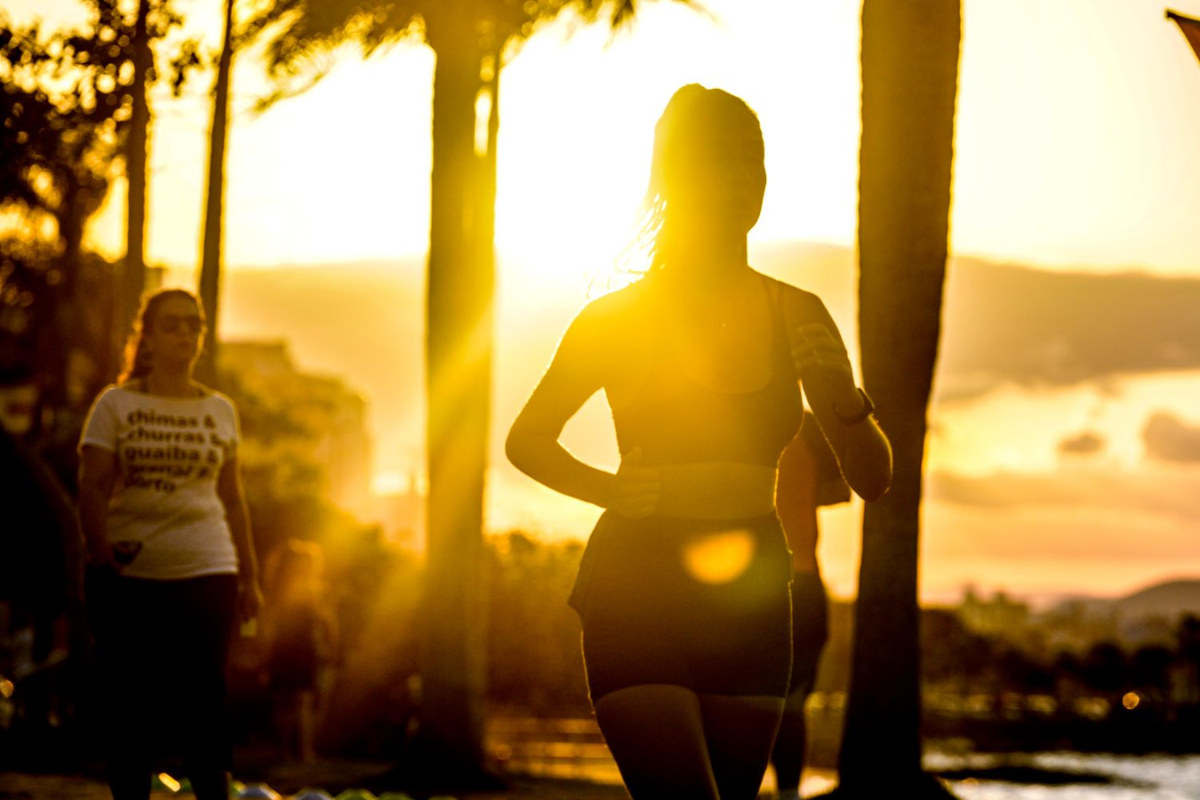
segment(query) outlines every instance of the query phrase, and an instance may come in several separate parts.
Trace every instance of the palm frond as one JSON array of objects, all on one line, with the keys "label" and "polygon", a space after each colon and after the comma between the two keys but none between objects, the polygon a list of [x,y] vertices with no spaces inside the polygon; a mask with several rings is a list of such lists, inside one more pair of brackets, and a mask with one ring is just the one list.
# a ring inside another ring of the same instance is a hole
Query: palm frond
[{"label": "palm frond", "polygon": [[[583,25],[606,24],[615,34],[629,25],[648,0],[465,0],[456,7],[444,0],[257,0],[257,6],[238,34],[242,41],[265,35],[266,41],[264,51],[269,75],[277,82],[277,89],[257,104],[260,111],[279,100],[305,91],[327,72],[315,62],[347,43],[357,44],[367,57],[381,47],[407,39],[428,41],[427,30],[461,18],[462,13],[472,16],[482,53],[500,53],[506,63],[518,53],[521,44],[543,27],[570,10]],[[699,0],[671,0],[713,19],[712,15]],[[298,86],[292,83],[304,76],[304,83]]]},{"label": "palm frond", "polygon": [[382,43],[410,35],[420,22],[420,4],[408,1],[386,0],[277,0],[255,17],[254,24],[260,31],[274,26],[274,33],[267,45],[268,64],[272,72],[293,70],[316,52],[334,49],[347,42],[359,43],[368,51]]}]

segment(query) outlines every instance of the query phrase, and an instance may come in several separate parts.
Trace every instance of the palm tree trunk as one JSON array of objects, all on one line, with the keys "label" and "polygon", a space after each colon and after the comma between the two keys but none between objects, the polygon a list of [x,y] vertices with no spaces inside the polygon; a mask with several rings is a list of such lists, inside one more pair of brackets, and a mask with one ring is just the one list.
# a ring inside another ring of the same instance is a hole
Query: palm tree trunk
[{"label": "palm tree trunk", "polygon": [[233,33],[234,0],[225,0],[224,37],[214,86],[206,203],[199,289],[199,295],[208,319],[208,335],[205,349],[197,368],[197,376],[204,383],[215,385],[218,350],[219,295],[222,261],[222,250],[224,183],[231,71],[234,48]]},{"label": "palm tree trunk", "polygon": [[119,350],[138,310],[145,282],[145,241],[147,206],[147,174],[151,117],[148,101],[148,81],[153,62],[148,21],[151,8],[151,0],[139,0],[132,44],[133,58],[133,75],[131,89],[132,103],[125,157],[128,186],[127,209],[127,244],[122,269],[121,309],[116,345]]},{"label": "palm tree trunk", "polygon": [[412,758],[422,772],[441,770],[447,781],[464,781],[483,770],[484,641],[482,579],[483,500],[490,403],[493,273],[476,255],[472,187],[479,174],[474,149],[476,95],[480,85],[478,53],[466,13],[446,13],[443,26],[430,25],[430,40],[437,54],[433,103],[433,165],[431,181],[431,220],[427,294],[427,451],[429,479],[421,727]]},{"label": "palm tree trunk", "polygon": [[955,107],[961,24],[960,0],[865,0],[862,15],[862,130],[859,197],[860,327],[864,382],[879,408],[878,416],[894,447],[894,482],[883,501],[866,505],[850,692],[840,764],[842,794],[867,797],[904,794],[903,786],[927,795],[947,794],[921,770],[917,573],[922,471],[928,404],[937,354],[948,238]]}]

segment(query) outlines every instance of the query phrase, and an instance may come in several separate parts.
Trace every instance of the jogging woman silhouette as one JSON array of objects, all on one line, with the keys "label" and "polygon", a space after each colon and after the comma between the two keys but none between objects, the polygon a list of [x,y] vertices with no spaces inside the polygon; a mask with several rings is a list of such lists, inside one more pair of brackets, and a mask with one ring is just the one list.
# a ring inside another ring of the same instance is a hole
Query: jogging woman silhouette
[{"label": "jogging woman silhouette", "polygon": [[[722,91],[689,84],[673,95],[656,127],[644,233],[649,265],[643,279],[591,302],[569,326],[554,358],[507,437],[507,455],[520,470],[555,490],[606,508],[589,541],[571,602],[581,616],[587,681],[599,724],[634,799],[748,800],[757,794],[788,693],[791,657],[789,585],[793,564],[773,503],[778,456],[797,433],[803,411],[800,380],[849,485],[868,500],[882,496],[891,481],[890,449],[854,376],[834,324],[818,297],[755,272],[747,263],[747,234],[759,218],[765,187],[764,145],[757,117],[741,99]],[[610,404],[622,460],[615,475],[586,465],[557,442],[564,425],[590,396],[603,388]]]}]

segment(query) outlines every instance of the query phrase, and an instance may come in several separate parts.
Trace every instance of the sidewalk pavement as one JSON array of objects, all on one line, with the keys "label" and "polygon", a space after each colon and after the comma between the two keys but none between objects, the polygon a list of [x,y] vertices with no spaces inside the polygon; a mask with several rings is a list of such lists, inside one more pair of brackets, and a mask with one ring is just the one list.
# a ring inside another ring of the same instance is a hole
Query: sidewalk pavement
[{"label": "sidewalk pavement", "polygon": [[[0,774],[0,800],[111,800],[106,784],[96,778],[81,776],[11,773]],[[508,790],[499,792],[455,794],[456,800],[627,800],[628,796],[622,787],[573,781],[512,777],[512,784]],[[346,785],[351,774],[346,772],[330,773],[331,763],[311,769],[310,777],[318,778],[317,770],[324,770],[326,780],[301,784],[320,787],[323,782],[326,787]],[[193,797],[189,794],[154,791],[151,800],[179,800]],[[294,773],[289,776],[282,776],[279,785],[290,784],[299,775]]]}]

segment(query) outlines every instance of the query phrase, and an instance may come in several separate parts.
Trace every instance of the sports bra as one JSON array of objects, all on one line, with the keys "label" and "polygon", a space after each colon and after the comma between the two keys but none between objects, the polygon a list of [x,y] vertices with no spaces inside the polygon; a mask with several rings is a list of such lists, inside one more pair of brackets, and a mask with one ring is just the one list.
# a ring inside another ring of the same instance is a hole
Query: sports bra
[{"label": "sports bra", "polygon": [[722,462],[754,464],[775,468],[781,453],[799,430],[803,414],[800,389],[789,354],[781,307],[782,284],[761,275],[766,287],[771,324],[770,378],[763,387],[748,391],[724,391],[707,387],[687,375],[666,337],[649,335],[644,339],[656,342],[646,379],[631,401],[612,410],[619,449],[624,454],[639,446],[642,451],[642,464],[651,465]]}]

